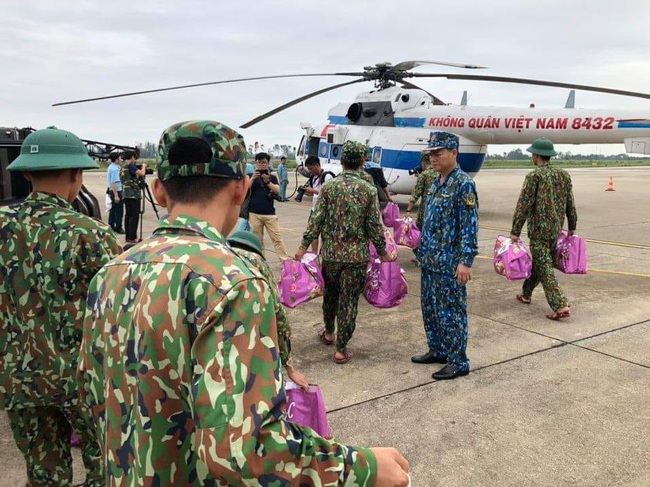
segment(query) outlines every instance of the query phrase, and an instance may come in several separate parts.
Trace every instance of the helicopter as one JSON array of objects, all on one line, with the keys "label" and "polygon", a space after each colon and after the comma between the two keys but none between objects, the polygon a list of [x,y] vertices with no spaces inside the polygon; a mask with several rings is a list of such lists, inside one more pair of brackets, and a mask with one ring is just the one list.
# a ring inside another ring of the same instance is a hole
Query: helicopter
[{"label": "helicopter", "polygon": [[[292,106],[329,91],[362,82],[374,82],[374,90],[360,93],[353,102],[339,103],[328,111],[328,124],[315,128],[309,123],[300,123],[305,132],[296,150],[299,165],[308,155],[318,156],[324,169],[336,173],[341,171],[340,157],[344,141],[353,140],[365,143],[371,150],[370,160],[382,168],[394,194],[410,194],[416,182],[416,175],[431,132],[442,130],[456,134],[460,143],[458,161],[462,169],[473,177],[479,172],[486,156],[488,144],[524,144],[542,136],[550,138],[555,143],[577,144],[588,143],[624,143],[628,153],[650,154],[650,120],[645,113],[617,110],[575,109],[575,90],[579,90],[650,99],[650,94],[585,85],[512,77],[446,73],[418,73],[411,70],[422,65],[439,65],[471,70],[484,69],[483,66],[435,61],[405,61],[397,64],[381,63],[365,67],[361,72],[344,72],[277,75],[226,80],[133,92],[57,103],[52,106],[58,106],[202,86],[260,80],[301,77],[342,76],[357,78],[315,91],[290,101],[242,124],[240,128],[248,128]],[[536,85],[571,89],[564,108],[554,109],[491,107],[468,106],[466,91],[459,105],[448,104],[433,94],[411,83],[407,78],[436,78]]]}]

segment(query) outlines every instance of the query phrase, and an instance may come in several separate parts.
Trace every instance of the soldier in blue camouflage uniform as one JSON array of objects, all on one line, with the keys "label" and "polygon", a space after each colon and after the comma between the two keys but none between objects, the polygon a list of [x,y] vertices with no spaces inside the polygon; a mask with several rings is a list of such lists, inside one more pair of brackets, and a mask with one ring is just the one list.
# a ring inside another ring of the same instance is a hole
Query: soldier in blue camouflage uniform
[{"label": "soldier in blue camouflage uniform", "polygon": [[321,236],[323,244],[321,249],[322,269],[325,286],[323,309],[325,327],[319,335],[324,344],[334,344],[335,319],[337,323],[336,350],[333,360],[339,364],[346,363],[352,355],[346,347],[356,327],[358,300],[364,288],[367,264],[369,260],[369,241],[373,242],[383,262],[392,260],[386,252],[376,188],[361,175],[366,148],[361,142],[348,141],[343,145],[342,158],[343,172],[323,187],[295,258],[300,261],[310,244]]},{"label": "soldier in blue camouflage uniform", "polygon": [[428,146],[433,167],[439,174],[435,179],[427,195],[422,234],[417,256],[422,268],[421,277],[421,304],[425,330],[429,347],[429,352],[410,358],[415,363],[445,363],[445,367],[431,376],[435,379],[452,379],[469,373],[469,361],[466,354],[468,327],[466,299],[466,284],[471,278],[471,267],[477,251],[478,217],[478,200],[474,182],[457,164],[459,141],[456,135],[445,132],[432,132]]},{"label": "soldier in blue camouflage uniform", "polygon": [[532,160],[536,168],[526,176],[514,214],[510,238],[514,241],[518,240],[523,226],[526,221],[533,263],[532,275],[523,282],[522,294],[517,295],[517,300],[529,305],[534,288],[541,282],[547,301],[553,312],[546,317],[552,321],[570,317],[570,310],[566,296],[556,280],[553,269],[553,258],[557,239],[560,234],[565,216],[568,221],[568,233],[573,236],[577,223],[577,213],[573,197],[571,176],[565,171],[551,164],[550,157],[557,155],[551,141],[540,137],[526,150],[532,154]]},{"label": "soldier in blue camouflage uniform", "polygon": [[195,486],[358,485],[406,485],[408,465],[395,449],[371,449],[345,446],[285,420],[286,396],[281,377],[275,302],[267,281],[254,265],[229,245],[225,237],[234,227],[251,181],[244,176],[246,146],[240,134],[215,120],[176,123],[162,133],[158,154],[158,179],[152,180],[152,194],[171,213],[160,221],[153,235],[106,265],[91,282],[78,377],[83,384],[82,393],[96,418],[107,467],[107,485]]},{"label": "soldier in blue camouflage uniform", "polygon": [[87,486],[104,486],[104,471],[94,423],[88,409],[80,402],[75,373],[82,333],[82,322],[90,280],[101,267],[122,251],[112,230],[101,222],[76,212],[71,205],[82,185],[82,170],[99,167],[88,155],[82,141],[71,132],[49,128],[34,132],[25,139],[19,157],[7,167],[9,171],[23,171],[33,186],[33,191],[22,203],[0,208],[0,383],[0,409],[6,409],[16,443],[26,461],[29,484],[33,486],[71,486],[72,482],[71,431],[75,431],[81,439]]}]

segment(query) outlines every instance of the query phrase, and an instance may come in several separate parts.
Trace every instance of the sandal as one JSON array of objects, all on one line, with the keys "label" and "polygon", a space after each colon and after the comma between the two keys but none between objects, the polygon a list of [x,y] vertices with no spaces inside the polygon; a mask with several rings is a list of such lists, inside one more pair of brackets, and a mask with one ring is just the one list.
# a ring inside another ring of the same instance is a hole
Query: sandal
[{"label": "sandal", "polygon": [[516,299],[520,302],[524,304],[531,304],[531,300],[530,298],[526,298],[524,295],[520,294],[518,295],[516,295]]},{"label": "sandal", "polygon": [[566,310],[568,311],[559,312],[555,312],[546,316],[547,319],[554,321],[558,321],[565,318],[569,318],[570,316],[570,311]]},{"label": "sandal", "polygon": [[330,339],[326,337],[326,332],[327,334],[326,328],[322,328],[318,333],[318,336],[321,342],[325,345],[330,346],[334,344],[334,339]]},{"label": "sandal", "polygon": [[[335,352],[334,357],[334,362],[337,364],[344,364],[348,362],[353,356],[353,352],[349,351],[350,350],[346,350],[342,352]],[[345,356],[342,358],[338,358],[335,353],[341,353]]]}]

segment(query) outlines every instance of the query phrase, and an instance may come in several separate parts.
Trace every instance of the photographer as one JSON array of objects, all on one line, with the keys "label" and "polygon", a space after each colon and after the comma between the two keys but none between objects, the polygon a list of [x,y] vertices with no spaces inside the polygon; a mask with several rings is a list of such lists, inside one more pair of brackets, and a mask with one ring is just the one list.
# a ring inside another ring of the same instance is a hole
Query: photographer
[{"label": "photographer", "polygon": [[269,174],[269,167],[270,155],[264,152],[261,152],[255,155],[255,170],[252,177],[252,181],[250,191],[251,193],[249,207],[249,220],[253,233],[257,236],[264,247],[264,229],[266,228],[268,232],[278,256],[281,260],[285,260],[289,258],[283,241],[280,232],[274,205],[275,200],[279,199],[280,187],[276,176]]},{"label": "photographer", "polygon": [[125,217],[124,224],[126,243],[138,243],[137,231],[139,222],[142,193],[139,181],[140,178],[144,178],[147,172],[146,163],[140,166],[136,165],[136,157],[134,151],[128,150],[123,153],[122,158],[124,160],[121,171],[121,177],[123,188],[123,196],[125,208]]},{"label": "photographer", "polygon": [[[309,217],[311,218],[320,192],[323,185],[335,177],[334,173],[330,171],[324,171],[321,166],[319,158],[316,156],[309,156],[305,161],[305,166],[310,173],[311,176],[307,184],[299,188],[296,201],[301,202],[304,194],[312,195],[312,208]],[[311,245],[312,251],[317,254],[318,246],[318,240],[314,240]]]}]

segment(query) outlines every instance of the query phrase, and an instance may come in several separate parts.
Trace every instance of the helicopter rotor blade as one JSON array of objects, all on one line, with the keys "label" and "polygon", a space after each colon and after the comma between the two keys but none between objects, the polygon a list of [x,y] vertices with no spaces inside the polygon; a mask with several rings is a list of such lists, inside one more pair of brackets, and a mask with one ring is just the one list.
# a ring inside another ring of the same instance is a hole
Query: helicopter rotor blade
[{"label": "helicopter rotor blade", "polygon": [[250,127],[292,106],[302,102],[308,99],[324,93],[330,91],[346,86],[361,82],[368,81],[364,79],[359,79],[338,84],[312,92],[306,95],[300,97],[282,105],[251,120],[239,126],[244,129],[245,129]]},{"label": "helicopter rotor blade", "polygon": [[487,67],[483,66],[474,65],[458,63],[454,63],[434,61],[405,61],[399,63],[393,67],[393,70],[402,71],[408,71],[416,67],[423,65],[438,65],[454,67],[462,68],[467,69],[487,69]]},{"label": "helicopter rotor blade", "polygon": [[400,82],[404,87],[412,89],[417,89],[423,91],[433,98],[433,102],[434,100],[434,105],[446,105],[445,102],[426,90],[422,89],[422,88],[411,83],[406,81],[402,81]]},{"label": "helicopter rotor blade", "polygon": [[271,79],[302,77],[335,76],[363,76],[365,73],[349,73],[324,73],[275,75],[258,77],[244,78],[184,85],[126,93],[76,100],[55,103],[51,106],[59,106],[75,104],[125,97],[168,91],[178,90],[204,86],[260,80]]},{"label": "helicopter rotor blade", "polygon": [[650,99],[650,94],[630,91],[585,85],[530,79],[495,76],[477,75],[449,74],[444,74],[438,73],[434,74],[418,73],[409,73],[408,76],[413,77],[423,78],[427,77],[432,78],[441,78],[465,80],[484,81],[545,86],[573,89],[619,95],[639,98]]}]

